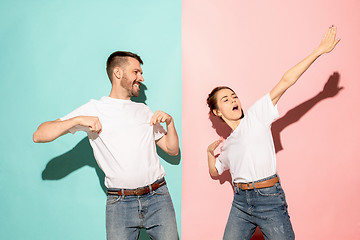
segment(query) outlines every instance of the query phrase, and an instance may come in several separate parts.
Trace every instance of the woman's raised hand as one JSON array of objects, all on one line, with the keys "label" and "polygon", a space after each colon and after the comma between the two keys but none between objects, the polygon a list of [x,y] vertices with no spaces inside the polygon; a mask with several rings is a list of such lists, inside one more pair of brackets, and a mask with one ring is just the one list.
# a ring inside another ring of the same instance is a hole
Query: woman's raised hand
[{"label": "woman's raised hand", "polygon": [[317,50],[319,50],[321,54],[326,53],[328,53],[332,51],[338,43],[339,43],[340,39],[336,39],[336,35],[337,29],[335,26],[331,26],[325,34]]}]

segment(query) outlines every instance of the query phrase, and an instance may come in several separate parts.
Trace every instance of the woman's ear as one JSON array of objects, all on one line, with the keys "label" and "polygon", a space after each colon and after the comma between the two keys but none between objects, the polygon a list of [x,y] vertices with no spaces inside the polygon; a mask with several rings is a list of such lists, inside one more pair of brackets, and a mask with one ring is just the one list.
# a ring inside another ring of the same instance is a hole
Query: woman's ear
[{"label": "woman's ear", "polygon": [[213,109],[212,111],[214,115],[221,118],[222,114],[221,113],[218,109]]}]

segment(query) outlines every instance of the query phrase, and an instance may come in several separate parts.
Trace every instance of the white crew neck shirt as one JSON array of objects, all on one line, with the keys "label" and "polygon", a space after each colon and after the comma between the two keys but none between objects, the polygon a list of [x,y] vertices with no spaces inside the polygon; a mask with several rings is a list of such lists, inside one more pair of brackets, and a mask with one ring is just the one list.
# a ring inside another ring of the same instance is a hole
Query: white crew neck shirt
[{"label": "white crew neck shirt", "polygon": [[90,131],[89,128],[78,125],[69,130],[72,134],[78,131],[86,131],[93,150],[95,158],[99,166],[105,172],[105,186],[108,188],[116,188],[133,189],[146,186],[165,176],[165,171],[161,165],[157,154],[155,141],[161,138],[166,132],[159,123],[150,127],[150,120],[153,113],[147,105],[129,100],[125,100],[108,97],[103,97],[99,100],[91,100],[65,116],[60,120],[66,120],[78,116],[98,116],[102,126],[102,131],[99,135]]},{"label": "white crew neck shirt", "polygon": [[276,159],[275,150],[271,130],[271,124],[279,115],[276,104],[275,106],[273,106],[269,93],[257,101],[250,107],[238,126],[224,142],[221,154],[217,157],[215,165],[219,174],[222,174],[225,170],[229,169],[234,183],[247,183],[259,180],[270,176],[276,174]]}]

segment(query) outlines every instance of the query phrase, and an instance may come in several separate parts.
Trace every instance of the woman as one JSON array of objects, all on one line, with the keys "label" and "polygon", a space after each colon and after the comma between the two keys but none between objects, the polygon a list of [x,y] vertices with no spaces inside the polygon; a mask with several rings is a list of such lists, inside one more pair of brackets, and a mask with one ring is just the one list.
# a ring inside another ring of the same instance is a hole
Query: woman
[{"label": "woman", "polygon": [[[209,95],[207,102],[211,113],[220,118],[233,130],[226,140],[220,139],[209,145],[207,151],[210,176],[220,176],[225,170],[229,169],[231,174],[235,192],[232,206],[224,234],[224,239],[250,239],[258,225],[266,239],[286,240],[294,239],[294,234],[288,213],[286,200],[276,172],[276,161],[275,150],[271,132],[271,124],[278,116],[277,103],[286,90],[293,85],[318,57],[333,50],[339,41],[336,37],[336,27],[331,26],[318,47],[307,57],[284,74],[282,78],[272,90],[250,107],[244,116],[239,99],[233,90],[228,87],[216,87]],[[222,152],[216,158],[213,151],[224,141]]]}]

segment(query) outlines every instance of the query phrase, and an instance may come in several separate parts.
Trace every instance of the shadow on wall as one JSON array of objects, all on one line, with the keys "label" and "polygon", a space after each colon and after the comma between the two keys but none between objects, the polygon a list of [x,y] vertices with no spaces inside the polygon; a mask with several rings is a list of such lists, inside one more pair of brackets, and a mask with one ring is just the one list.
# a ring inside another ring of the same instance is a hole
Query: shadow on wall
[{"label": "shadow on wall", "polygon": [[[334,72],[329,78],[320,92],[313,97],[290,110],[282,117],[275,121],[272,125],[272,132],[275,148],[276,153],[283,150],[283,146],[281,142],[281,138],[280,133],[288,126],[298,121],[312,108],[318,103],[323,100],[329,98],[334,97],[344,88],[339,86],[340,75],[338,72]],[[230,135],[232,131],[230,127],[223,121],[219,118],[213,115],[214,114],[209,114],[209,118],[212,123],[212,127],[214,128],[218,135],[226,139]],[[221,176],[217,177],[212,177],[213,179],[218,180],[221,185],[227,182],[233,187],[232,183],[231,174],[227,169]],[[264,239],[262,235],[260,230],[257,228],[253,237],[252,240],[259,239]]]},{"label": "shadow on wall", "polygon": [[[104,178],[105,176],[103,172],[99,167],[94,157],[93,152],[91,146],[87,137],[85,137],[72,149],[65,153],[50,160],[47,164],[45,168],[42,173],[42,180],[59,180],[65,177],[71,173],[85,166],[93,167],[95,170],[99,180],[99,184],[105,195],[106,193],[106,188],[104,184]],[[170,156],[165,153],[161,148],[157,147],[157,151],[159,156],[167,162],[173,165],[179,165],[181,157],[181,152],[176,156]]]},{"label": "shadow on wall", "polygon": [[272,124],[272,132],[275,148],[276,153],[283,150],[283,145],[282,147],[280,132],[288,126],[296,122],[318,103],[323,100],[329,98],[334,97],[345,87],[339,87],[340,74],[338,72],[334,72],[329,78],[325,84],[322,90],[318,94],[287,112],[284,116],[277,120]]},{"label": "shadow on wall", "polygon": [[[59,180],[65,177],[71,173],[85,166],[93,167],[95,170],[99,180],[99,184],[105,195],[107,190],[104,184],[104,180],[105,176],[103,172],[99,167],[94,157],[93,152],[91,146],[87,137],[84,137],[75,147],[69,151],[61,155],[51,159],[47,164],[45,168],[42,173],[42,180]],[[160,157],[170,164],[175,165],[179,165],[181,158],[181,152],[176,156],[170,156],[161,149],[162,148],[157,147],[157,152]],[[140,88],[140,92],[139,97],[132,99],[134,102],[145,103],[146,99],[145,91],[147,88],[143,83]],[[139,240],[146,240],[151,239],[143,228],[142,230],[141,228]]]},{"label": "shadow on wall", "polygon": [[138,103],[142,103],[146,104],[147,97],[146,96],[145,92],[147,89],[146,85],[142,83],[140,86],[139,96],[137,97],[132,97],[131,100]]}]

